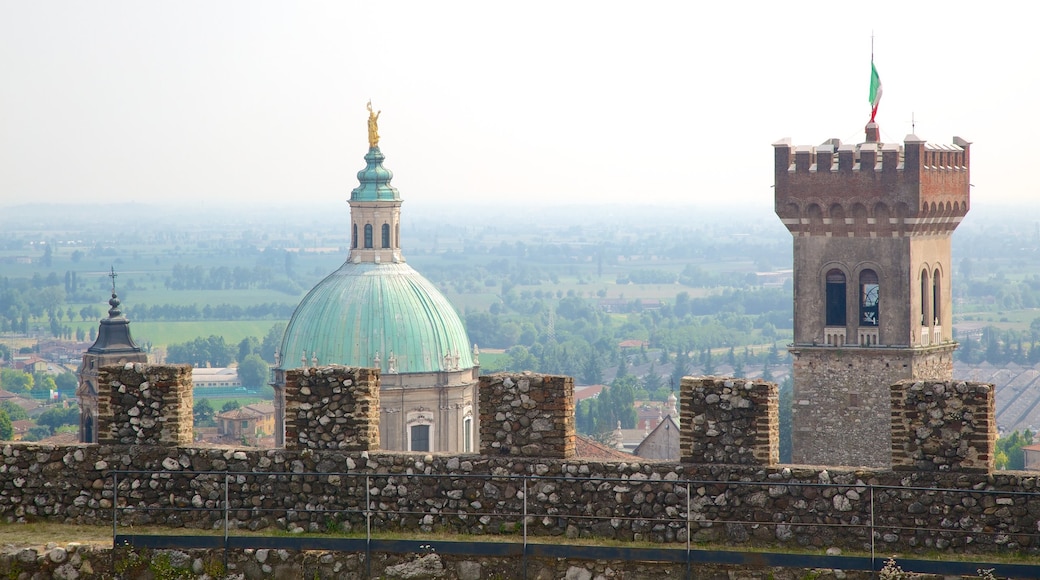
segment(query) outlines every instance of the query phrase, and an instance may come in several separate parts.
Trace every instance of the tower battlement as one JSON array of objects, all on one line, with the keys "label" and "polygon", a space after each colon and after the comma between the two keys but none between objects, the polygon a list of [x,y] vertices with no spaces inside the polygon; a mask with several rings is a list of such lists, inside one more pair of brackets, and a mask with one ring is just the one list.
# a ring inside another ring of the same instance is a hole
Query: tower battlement
[{"label": "tower battlement", "polygon": [[856,144],[843,144],[834,138],[818,146],[792,146],[788,138],[774,143],[775,173],[775,212],[794,235],[889,236],[953,232],[970,207],[970,142],[955,136],[952,144],[930,144],[914,135],[908,135],[902,144],[880,143],[870,139],[878,134],[876,126],[867,125],[867,142]]}]

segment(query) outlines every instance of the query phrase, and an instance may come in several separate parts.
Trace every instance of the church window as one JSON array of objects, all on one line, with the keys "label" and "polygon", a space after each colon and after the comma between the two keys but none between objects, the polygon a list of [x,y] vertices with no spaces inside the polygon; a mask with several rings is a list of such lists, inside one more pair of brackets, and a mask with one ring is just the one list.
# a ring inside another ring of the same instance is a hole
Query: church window
[{"label": "church window", "polygon": [[410,451],[430,451],[430,425],[413,425],[410,429]]},{"label": "church window", "polygon": [[846,278],[843,272],[837,269],[831,269],[826,276],[826,326],[846,326]]},{"label": "church window", "polygon": [[879,322],[879,282],[877,274],[872,270],[863,270],[860,274],[860,313],[859,326],[878,326]]},{"label": "church window", "polygon": [[373,228],[371,224],[366,224],[364,227],[364,248],[369,249],[373,248]]},{"label": "church window", "polygon": [[357,224],[355,223],[352,228],[352,248],[358,248],[358,233]]},{"label": "church window", "polygon": [[382,240],[382,248],[390,248],[390,228],[389,224],[384,223],[381,228]]}]

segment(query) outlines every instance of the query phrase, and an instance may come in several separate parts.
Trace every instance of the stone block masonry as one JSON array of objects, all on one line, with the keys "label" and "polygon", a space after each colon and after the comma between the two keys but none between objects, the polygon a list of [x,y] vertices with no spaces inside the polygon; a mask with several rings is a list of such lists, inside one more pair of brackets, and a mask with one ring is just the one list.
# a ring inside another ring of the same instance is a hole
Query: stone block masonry
[{"label": "stone block masonry", "polygon": [[193,441],[193,401],[191,369],[188,365],[149,365],[138,363],[101,367],[98,377],[98,444],[145,445],[165,447],[189,446]]},{"label": "stone block masonry", "polygon": [[285,449],[367,451],[379,449],[379,404],[380,371],[376,369],[336,366],[288,370],[286,374],[285,399]]},{"label": "stone block masonry", "polygon": [[680,456],[683,463],[714,463],[770,466],[779,462],[778,388],[775,384],[757,380],[709,377],[683,377],[680,387],[681,410]]},{"label": "stone block masonry", "polygon": [[948,381],[908,381],[898,382],[890,387],[891,399],[892,469],[898,471],[942,471],[988,473],[993,469],[997,434],[994,413],[994,386],[990,384]]},{"label": "stone block masonry", "polygon": [[565,376],[542,375],[525,372],[521,374],[503,373],[481,376],[479,380],[480,452],[485,455],[505,455],[519,457],[570,458],[575,454],[575,412],[573,378]]}]

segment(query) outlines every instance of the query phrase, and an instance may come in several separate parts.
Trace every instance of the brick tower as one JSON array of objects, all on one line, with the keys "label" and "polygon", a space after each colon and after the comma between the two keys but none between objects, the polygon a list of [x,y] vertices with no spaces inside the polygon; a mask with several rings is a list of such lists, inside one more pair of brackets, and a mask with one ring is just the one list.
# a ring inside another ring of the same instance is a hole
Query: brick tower
[{"label": "brick tower", "polygon": [[775,211],[794,237],[794,329],[793,462],[797,463],[884,467],[889,464],[890,438],[889,384],[905,379],[952,380],[953,352],[951,302],[951,234],[969,209],[970,143],[955,136],[953,145],[931,145],[911,134],[901,144],[879,142],[879,127],[873,122],[866,125],[866,141],[855,146],[832,139],[819,146],[791,146],[789,138],[775,143]]}]

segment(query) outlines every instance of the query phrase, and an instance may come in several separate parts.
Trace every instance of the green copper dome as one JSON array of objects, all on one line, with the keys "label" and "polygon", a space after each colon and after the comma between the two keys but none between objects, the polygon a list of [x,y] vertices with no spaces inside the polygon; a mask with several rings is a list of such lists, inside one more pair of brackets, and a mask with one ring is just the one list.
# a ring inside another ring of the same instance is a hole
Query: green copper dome
[{"label": "green copper dome", "polygon": [[351,201],[400,201],[401,197],[397,189],[389,185],[393,172],[383,167],[382,163],[385,158],[378,146],[372,146],[364,157],[367,164],[365,168],[359,171],[357,175],[360,185],[351,192]]},{"label": "green copper dome", "polygon": [[461,320],[451,304],[428,280],[405,263],[353,263],[349,261],[312,289],[297,307],[284,334],[281,349],[281,368],[299,368],[301,357],[305,357],[309,367],[315,357],[319,365],[337,364],[381,368],[382,372],[415,373],[463,369],[474,367],[467,335]]}]

